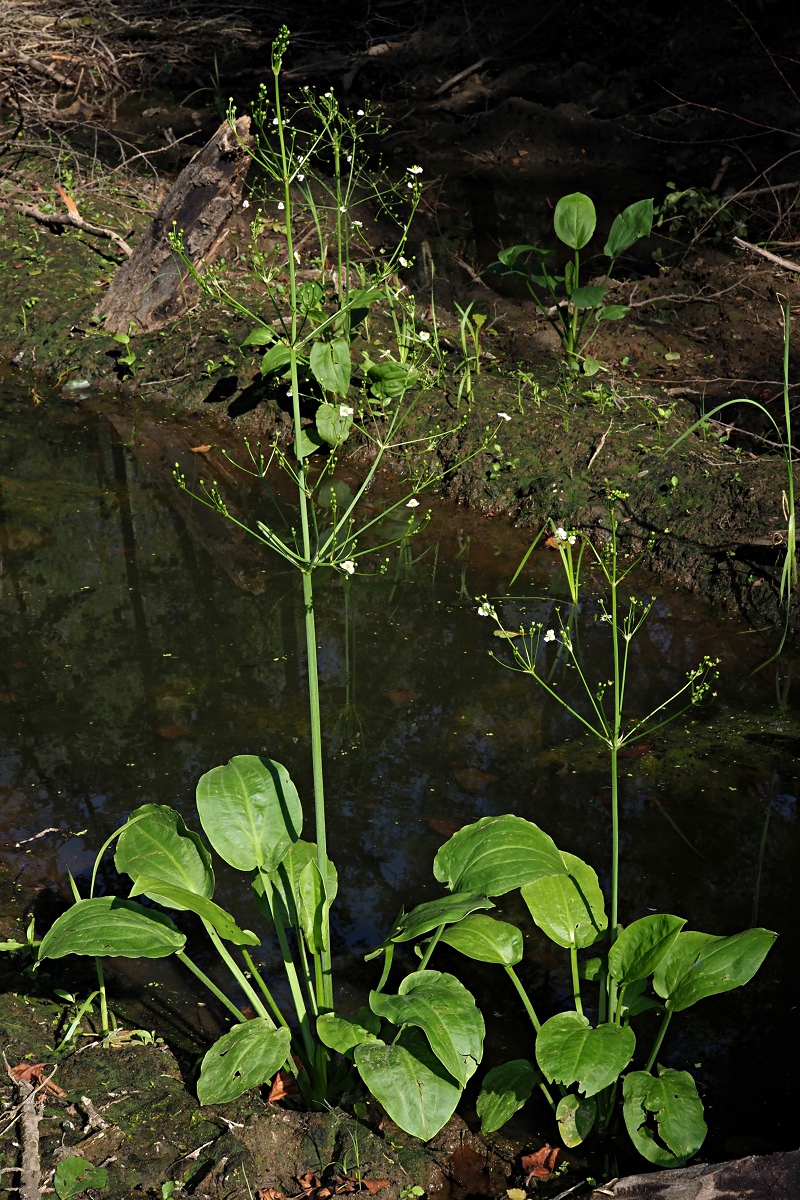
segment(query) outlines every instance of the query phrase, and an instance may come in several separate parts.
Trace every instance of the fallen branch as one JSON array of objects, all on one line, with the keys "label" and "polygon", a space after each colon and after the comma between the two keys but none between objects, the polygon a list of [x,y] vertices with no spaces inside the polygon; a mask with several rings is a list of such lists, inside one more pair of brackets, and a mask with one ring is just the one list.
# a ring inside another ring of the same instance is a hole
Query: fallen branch
[{"label": "fallen branch", "polygon": [[128,257],[132,256],[133,251],[119,234],[109,228],[98,226],[88,222],[77,213],[69,212],[65,214],[47,214],[34,206],[15,201],[0,199],[0,209],[11,211],[49,225],[69,225],[96,236],[100,236],[110,239],[119,250]]},{"label": "fallen branch", "polygon": [[20,1181],[17,1191],[21,1200],[40,1200],[41,1166],[39,1147],[39,1128],[43,1107],[43,1097],[37,1105],[37,1089],[25,1079],[16,1077],[4,1056],[7,1072],[17,1090],[21,1100],[19,1107],[21,1128],[20,1137],[22,1148],[21,1164],[19,1169]]},{"label": "fallen branch", "polygon": [[753,252],[785,270],[800,273],[800,264],[795,263],[775,255],[768,251],[746,241],[737,236],[733,236],[733,242],[739,247]]}]

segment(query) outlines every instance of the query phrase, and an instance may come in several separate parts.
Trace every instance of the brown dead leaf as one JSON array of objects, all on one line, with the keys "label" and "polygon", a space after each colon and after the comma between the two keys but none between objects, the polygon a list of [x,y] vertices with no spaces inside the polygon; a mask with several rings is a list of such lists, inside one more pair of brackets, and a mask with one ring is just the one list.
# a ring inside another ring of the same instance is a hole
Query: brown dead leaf
[{"label": "brown dead leaf", "polygon": [[17,702],[21,698],[19,693],[15,691],[0,691],[0,704],[9,704]]},{"label": "brown dead leaf", "polygon": [[435,818],[436,817],[427,819],[426,824],[434,831],[447,838],[450,837],[464,827],[464,822],[454,818],[449,817]]},{"label": "brown dead leaf", "polygon": [[559,541],[553,536],[546,538],[544,543],[545,547],[553,549],[559,549]]},{"label": "brown dead leaf", "polygon": [[75,216],[80,216],[78,208],[73,200],[61,185],[55,183],[55,189],[64,203],[69,213]]},{"label": "brown dead leaf", "polygon": [[537,1178],[547,1178],[555,1168],[560,1148],[552,1148],[547,1142],[541,1149],[531,1154],[522,1156],[521,1164],[524,1171],[530,1176]]},{"label": "brown dead leaf", "polygon": [[256,1200],[285,1200],[285,1194],[272,1188],[268,1188],[266,1189],[258,1189],[256,1193]]},{"label": "brown dead leaf", "polygon": [[154,732],[159,736],[167,740],[175,740],[185,736],[189,731],[185,725],[177,724],[164,724],[155,728]]},{"label": "brown dead leaf", "polygon": [[23,1081],[37,1087],[44,1084],[44,1095],[51,1095],[60,1098],[66,1097],[67,1093],[51,1080],[47,1079],[45,1073],[47,1064],[41,1062],[34,1064],[20,1064],[15,1067],[9,1068],[9,1073],[15,1082]]},{"label": "brown dead leaf", "polygon": [[272,1085],[268,1098],[268,1102],[275,1102],[286,1097],[300,1096],[300,1090],[294,1078],[285,1069],[280,1069],[277,1074]]},{"label": "brown dead leaf", "polygon": [[458,783],[464,790],[473,791],[481,790],[498,781],[499,777],[475,768],[467,768],[455,772],[455,778]]},{"label": "brown dead leaf", "polygon": [[213,449],[213,446],[210,444],[204,444],[193,447],[190,447],[191,452],[197,454],[203,453],[207,453]]},{"label": "brown dead leaf", "polygon": [[363,1185],[370,1194],[374,1194],[390,1185],[388,1179],[376,1179],[378,1180],[363,1179]]},{"label": "brown dead leaf", "polygon": [[486,1154],[480,1154],[468,1146],[460,1145],[451,1156],[449,1164],[449,1172],[451,1180],[451,1196],[457,1197],[488,1195],[490,1185],[490,1174]]}]

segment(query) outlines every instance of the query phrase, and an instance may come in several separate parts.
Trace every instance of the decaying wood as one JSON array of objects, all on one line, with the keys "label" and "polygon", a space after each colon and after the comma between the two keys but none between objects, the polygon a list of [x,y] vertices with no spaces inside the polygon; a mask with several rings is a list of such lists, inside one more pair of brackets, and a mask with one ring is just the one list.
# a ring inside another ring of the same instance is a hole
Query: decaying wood
[{"label": "decaying wood", "polygon": [[770,1197],[780,1200],[800,1196],[800,1150],[761,1156],[754,1156],[717,1164],[701,1164],[681,1169],[654,1172],[620,1179],[591,1193],[593,1200],[610,1197],[614,1200],[761,1200]]},{"label": "decaying wood", "polygon": [[41,1190],[41,1170],[39,1126],[42,1115],[44,1100],[44,1087],[36,1087],[24,1077],[19,1077],[9,1065],[4,1053],[3,1057],[7,1073],[12,1081],[20,1101],[19,1105],[20,1139],[22,1147],[21,1161],[19,1169],[19,1183],[16,1189],[21,1200],[40,1200]]},{"label": "decaying wood", "polygon": [[183,170],[157,212],[148,230],[142,235],[130,259],[120,267],[94,314],[111,333],[156,332],[184,314],[187,308],[197,298],[197,289],[180,259],[170,246],[169,235],[173,228],[183,232],[185,252],[192,263],[211,262],[218,251],[229,226],[230,216],[241,203],[243,182],[251,161],[248,149],[252,143],[249,116],[238,118],[234,129],[226,122]]},{"label": "decaying wood", "polygon": [[762,257],[772,263],[784,269],[794,272],[800,273],[800,264],[798,264],[775,255],[759,246],[752,244],[737,236],[733,236],[733,243],[743,249],[750,251]]}]

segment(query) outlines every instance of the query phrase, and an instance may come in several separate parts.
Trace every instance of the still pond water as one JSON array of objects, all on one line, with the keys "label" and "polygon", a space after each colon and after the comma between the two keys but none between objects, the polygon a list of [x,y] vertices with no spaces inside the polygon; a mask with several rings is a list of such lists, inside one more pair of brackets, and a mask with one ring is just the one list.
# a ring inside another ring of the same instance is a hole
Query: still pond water
[{"label": "still pond water", "polygon": [[[264,753],[286,764],[304,797],[311,795],[299,580],[283,565],[235,542],[214,543],[216,517],[189,523],[140,436],[121,437],[119,423],[39,386],[39,405],[23,378],[0,378],[0,854],[29,896],[69,897],[68,869],[84,883],[98,845],[142,802],[170,803],[195,827],[192,792],[201,773],[239,753]],[[501,596],[527,544],[521,533],[433,501],[430,525],[379,579],[354,579],[347,604],[343,577],[321,578],[318,595],[319,649],[330,811],[330,850],[341,880],[333,921],[341,1007],[357,1006],[376,977],[362,955],[383,939],[397,911],[441,894],[430,870],[436,850],[455,829],[484,815],[511,811],[540,823],[561,847],[589,860],[607,883],[610,834],[608,780],[604,762],[570,719],[529,680],[492,662],[493,626],[476,615],[476,595]],[[752,677],[766,644],[753,632],[643,576],[639,594],[656,593],[657,602],[638,643],[628,704],[632,714],[669,695],[704,653],[722,659],[715,704],[646,741],[644,753],[623,762],[621,916],[627,922],[657,908],[688,917],[689,927],[726,935],[755,922],[779,931],[779,941],[750,987],[706,1001],[674,1022],[661,1057],[668,1065],[693,1069],[707,1104],[709,1157],[795,1147],[799,964],[798,673],[789,661]],[[490,1028],[486,1065],[531,1051],[522,1013],[499,972],[475,975],[467,961],[445,949],[438,963],[473,986]],[[512,629],[522,616],[556,625],[554,606],[562,596],[556,554],[536,551],[504,612]],[[529,928],[521,974],[547,1016],[569,994],[568,966],[544,936]],[[164,964],[127,967],[112,989],[147,988],[194,1023],[215,1019],[198,1008],[191,982]],[[608,674],[595,602],[583,603],[581,634],[590,677]],[[260,918],[221,869],[217,898],[253,929]],[[274,949],[267,938],[260,953],[269,967]],[[57,831],[16,847],[49,827]],[[114,887],[111,865],[102,884]]]}]

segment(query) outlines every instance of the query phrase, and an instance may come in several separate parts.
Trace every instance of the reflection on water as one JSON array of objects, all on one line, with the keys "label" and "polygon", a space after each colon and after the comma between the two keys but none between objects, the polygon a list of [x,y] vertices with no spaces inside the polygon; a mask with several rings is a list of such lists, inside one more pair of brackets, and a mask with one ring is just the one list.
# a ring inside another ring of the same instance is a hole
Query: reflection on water
[{"label": "reflection on water", "polygon": [[[240,563],[209,553],[143,464],[139,446],[124,445],[106,417],[83,413],[54,395],[36,409],[21,384],[4,381],[0,457],[0,841],[7,864],[30,893],[48,887],[68,896],[67,870],[85,877],[99,844],[143,801],[172,804],[194,825],[193,790],[200,773],[238,753],[266,753],[287,765],[304,797],[311,796],[299,583],[278,559],[258,559],[258,587],[242,590]],[[355,1003],[373,978],[360,957],[382,939],[398,909],[440,894],[430,872],[434,853],[455,829],[486,814],[512,811],[539,822],[560,844],[607,873],[610,821],[605,761],[575,723],[523,676],[505,671],[488,657],[505,651],[475,611],[474,595],[500,593],[525,548],[524,536],[433,502],[431,526],[402,559],[395,550],[387,575],[368,579],[321,576],[318,595],[319,656],[327,752],[331,852],[341,875],[334,925],[343,1004]],[[721,657],[720,695],[712,708],[647,740],[623,766],[621,905],[625,921],[657,908],[686,916],[691,927],[730,934],[756,919],[782,935],[761,973],[748,989],[704,1002],[675,1027],[663,1056],[673,1066],[701,1064],[695,1075],[711,1097],[709,1154],[792,1145],[787,1103],[797,1050],[796,1014],[790,1009],[798,981],[797,711],[793,689],[776,699],[774,676],[749,674],[764,649],[749,631],[657,586],[658,599],[636,651],[628,707],[642,714],[679,685],[703,653]],[[490,1062],[522,1053],[520,1015],[494,974],[469,979],[474,969],[445,949],[438,966],[461,971],[483,1003],[492,1033]],[[534,619],[554,624],[557,555],[534,553],[516,599],[504,602],[505,624]],[[567,995],[568,979],[555,949],[530,928],[523,973],[544,1012]],[[606,673],[595,606],[587,600],[578,627],[590,675]],[[239,882],[221,870],[219,899],[246,924],[258,921]],[[15,844],[51,827],[54,831],[17,850]],[[161,978],[189,989],[166,965]]]}]

